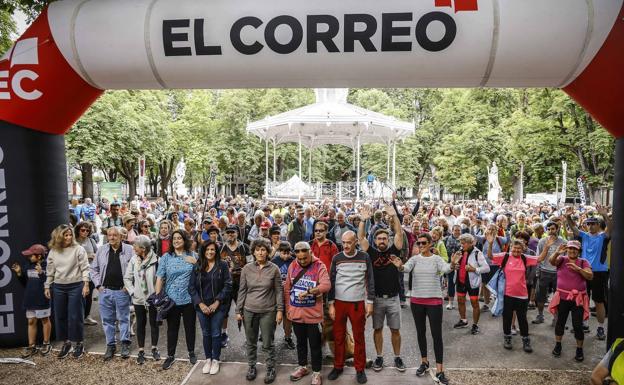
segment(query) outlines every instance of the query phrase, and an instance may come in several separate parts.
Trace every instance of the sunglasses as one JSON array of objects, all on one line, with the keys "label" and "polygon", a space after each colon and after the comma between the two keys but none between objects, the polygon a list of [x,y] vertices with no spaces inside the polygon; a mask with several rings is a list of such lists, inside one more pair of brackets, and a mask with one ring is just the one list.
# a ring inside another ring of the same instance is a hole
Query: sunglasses
[{"label": "sunglasses", "polygon": [[313,231],[316,233],[322,233],[326,231],[321,229],[317,229]]},{"label": "sunglasses", "polygon": [[418,240],[415,244],[419,246],[427,245],[429,242],[427,241],[423,242],[419,241]]},{"label": "sunglasses", "polygon": [[144,225],[141,227],[145,228],[149,228],[149,225]]},{"label": "sunglasses", "polygon": [[81,227],[80,232],[88,232],[91,231],[87,228],[82,228]]}]

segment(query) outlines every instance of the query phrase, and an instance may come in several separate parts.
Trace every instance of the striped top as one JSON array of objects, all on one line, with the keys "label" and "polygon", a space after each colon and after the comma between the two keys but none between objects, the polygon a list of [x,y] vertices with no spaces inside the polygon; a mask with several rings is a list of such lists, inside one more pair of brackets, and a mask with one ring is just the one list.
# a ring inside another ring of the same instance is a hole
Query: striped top
[{"label": "striped top", "polygon": [[332,260],[330,271],[331,288],[328,294],[328,302],[332,303],[336,300],[348,302],[356,302],[365,301],[368,303],[373,303],[375,296],[375,292],[373,270],[371,260],[368,254],[362,251],[358,251],[354,256],[348,256],[343,252],[337,254]]},{"label": "striped top", "polygon": [[440,274],[445,274],[451,272],[450,264],[445,262],[439,255],[433,255],[426,257],[419,254],[411,257],[404,265],[404,272],[411,273],[413,281],[412,288],[409,295],[413,298],[443,298],[443,295],[440,282]]}]

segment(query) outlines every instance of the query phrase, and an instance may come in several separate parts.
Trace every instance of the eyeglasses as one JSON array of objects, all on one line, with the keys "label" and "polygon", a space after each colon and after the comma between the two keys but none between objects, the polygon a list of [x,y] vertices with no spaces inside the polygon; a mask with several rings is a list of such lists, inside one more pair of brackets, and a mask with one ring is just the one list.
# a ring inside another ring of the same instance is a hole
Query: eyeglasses
[{"label": "eyeglasses", "polygon": [[149,228],[149,225],[143,225],[142,228]]},{"label": "eyeglasses", "polygon": [[297,254],[308,251],[307,249],[298,249],[300,250],[295,250],[296,255]]},{"label": "eyeglasses", "polygon": [[317,229],[313,231],[316,233],[322,233],[326,231],[322,229],[321,229]]},{"label": "eyeglasses", "polygon": [[81,227],[80,232],[88,232],[91,231],[87,228],[82,228]]},{"label": "eyeglasses", "polygon": [[419,246],[426,245],[430,242],[427,241],[423,242],[417,241],[416,244],[417,245]]}]

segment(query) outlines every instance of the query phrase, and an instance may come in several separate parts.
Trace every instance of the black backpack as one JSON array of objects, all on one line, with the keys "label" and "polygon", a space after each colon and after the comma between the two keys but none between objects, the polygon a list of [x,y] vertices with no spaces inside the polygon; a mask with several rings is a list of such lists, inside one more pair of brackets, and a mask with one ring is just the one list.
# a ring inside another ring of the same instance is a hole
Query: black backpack
[{"label": "black backpack", "polygon": [[[521,253],[521,258],[525,268],[525,278],[527,282],[527,286],[529,286],[529,270],[527,266],[527,260],[525,255]],[[503,272],[506,265],[510,256],[511,255],[507,252],[503,258],[500,268]]]}]

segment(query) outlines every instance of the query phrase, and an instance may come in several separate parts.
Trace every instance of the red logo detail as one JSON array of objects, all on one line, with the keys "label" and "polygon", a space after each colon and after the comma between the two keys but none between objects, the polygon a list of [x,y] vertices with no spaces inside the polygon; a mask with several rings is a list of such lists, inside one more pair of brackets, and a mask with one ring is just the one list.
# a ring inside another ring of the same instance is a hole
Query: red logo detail
[{"label": "red logo detail", "polygon": [[[452,7],[456,13],[462,11],[478,11],[478,0],[435,0],[435,7]],[[453,5],[454,2],[454,7]]]}]

